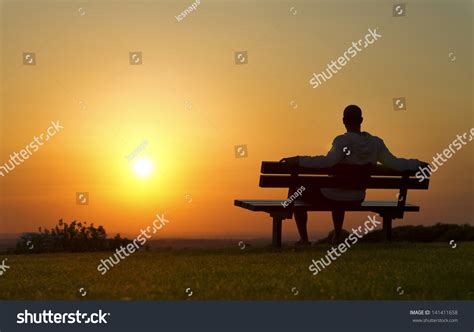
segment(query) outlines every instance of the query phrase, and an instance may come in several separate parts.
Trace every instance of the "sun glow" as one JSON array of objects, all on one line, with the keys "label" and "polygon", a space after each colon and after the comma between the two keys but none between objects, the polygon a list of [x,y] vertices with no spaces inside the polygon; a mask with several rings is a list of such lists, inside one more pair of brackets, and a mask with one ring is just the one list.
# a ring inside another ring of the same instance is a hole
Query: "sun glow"
[{"label": "sun glow", "polygon": [[149,159],[143,158],[139,158],[141,159],[136,160],[134,164],[133,165],[133,169],[136,174],[141,177],[146,177],[150,176],[153,171],[154,168],[152,163]]}]

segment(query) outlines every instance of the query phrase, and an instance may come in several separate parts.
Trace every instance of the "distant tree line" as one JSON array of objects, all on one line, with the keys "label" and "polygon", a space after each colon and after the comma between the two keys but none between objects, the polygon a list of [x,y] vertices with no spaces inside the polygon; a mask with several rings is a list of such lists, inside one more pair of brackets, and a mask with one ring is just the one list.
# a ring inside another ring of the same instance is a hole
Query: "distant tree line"
[{"label": "distant tree line", "polygon": [[[474,227],[468,224],[464,224],[460,225],[456,224],[448,224],[438,223],[432,226],[412,225],[401,226],[392,228],[392,241],[419,242],[448,242],[452,240],[457,241],[474,241]],[[379,242],[384,239],[384,234],[382,229],[378,229],[363,236],[359,241],[368,243]],[[319,240],[318,243],[327,243],[332,237],[332,230],[328,237]],[[343,231],[344,236],[349,234],[349,232]]]},{"label": "distant tree line", "polygon": [[113,238],[108,238],[105,229],[101,226],[95,227],[93,223],[88,226],[86,222],[82,222],[73,221],[69,224],[65,222],[61,219],[55,227],[48,229],[39,227],[39,232],[35,233],[25,233],[17,241],[15,253],[33,253],[56,252],[82,252],[105,251],[113,251],[122,245],[124,246],[131,242],[129,239],[123,238],[118,234]]},{"label": "distant tree line", "polygon": [[[432,226],[410,225],[396,227],[392,229],[392,241],[423,242],[449,242],[450,240],[461,241],[474,241],[474,227],[468,224],[459,225],[457,224],[448,224],[438,223]],[[378,242],[383,232],[381,229],[368,234],[361,239],[361,242]]]}]

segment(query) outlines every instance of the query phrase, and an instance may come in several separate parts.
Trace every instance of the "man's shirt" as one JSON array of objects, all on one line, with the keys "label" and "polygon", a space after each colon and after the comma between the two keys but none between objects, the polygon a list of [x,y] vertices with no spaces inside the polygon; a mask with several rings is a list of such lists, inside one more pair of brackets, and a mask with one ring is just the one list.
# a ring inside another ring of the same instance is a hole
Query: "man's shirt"
[{"label": "man's shirt", "polygon": [[[387,167],[398,171],[409,170],[415,170],[420,166],[420,162],[415,159],[410,159],[398,158],[393,155],[379,137],[373,136],[366,132],[357,133],[355,132],[349,132],[338,136],[334,140],[331,149],[326,156],[300,156],[298,159],[299,165],[303,167],[322,168],[329,168],[339,163],[344,164],[358,165],[371,164],[375,165],[378,162]],[[364,200],[365,196],[365,190],[353,190],[333,188],[321,188],[322,194],[327,198],[340,201],[355,201]]]}]

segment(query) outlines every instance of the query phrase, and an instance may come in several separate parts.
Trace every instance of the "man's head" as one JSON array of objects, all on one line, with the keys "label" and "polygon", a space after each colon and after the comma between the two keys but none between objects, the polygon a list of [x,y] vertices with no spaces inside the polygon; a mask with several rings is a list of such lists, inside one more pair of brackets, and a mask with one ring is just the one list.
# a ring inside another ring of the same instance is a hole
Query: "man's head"
[{"label": "man's head", "polygon": [[344,109],[343,118],[343,122],[348,132],[352,131],[353,132],[360,132],[361,128],[361,124],[363,121],[362,112],[360,108],[356,105],[349,105]]}]

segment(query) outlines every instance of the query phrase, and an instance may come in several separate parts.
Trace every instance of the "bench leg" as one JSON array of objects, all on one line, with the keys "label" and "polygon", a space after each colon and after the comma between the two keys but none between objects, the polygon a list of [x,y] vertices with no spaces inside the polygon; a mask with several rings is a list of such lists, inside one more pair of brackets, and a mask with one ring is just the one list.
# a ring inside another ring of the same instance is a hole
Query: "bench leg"
[{"label": "bench leg", "polygon": [[383,216],[383,230],[385,234],[385,237],[386,241],[391,241],[392,225],[392,218],[387,216]]},{"label": "bench leg", "polygon": [[281,247],[282,231],[282,218],[280,217],[273,217],[273,230],[272,243],[274,247]]}]

